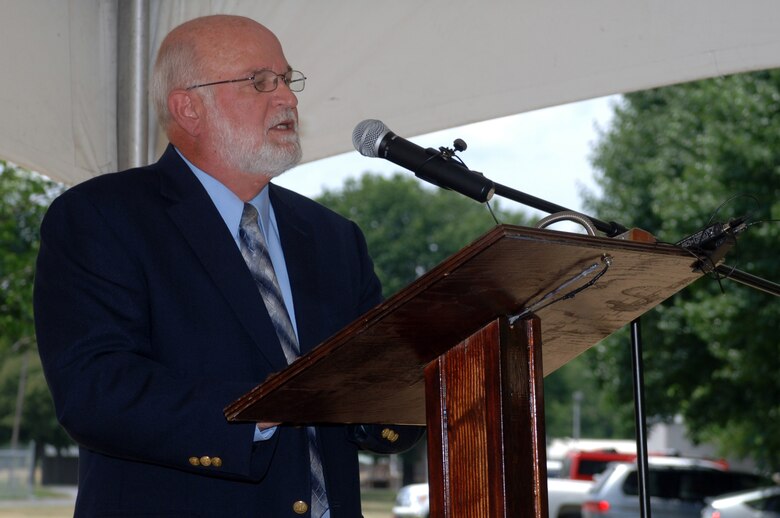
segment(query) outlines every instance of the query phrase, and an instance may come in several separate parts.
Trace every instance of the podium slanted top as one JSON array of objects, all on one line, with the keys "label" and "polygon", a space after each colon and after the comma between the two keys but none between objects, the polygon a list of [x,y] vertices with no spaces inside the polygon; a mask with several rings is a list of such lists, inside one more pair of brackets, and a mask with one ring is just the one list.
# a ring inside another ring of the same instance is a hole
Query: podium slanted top
[{"label": "podium slanted top", "polygon": [[695,259],[687,252],[673,245],[605,238],[500,224],[303,356],[225,408],[227,420],[297,423],[370,423],[425,424],[425,385],[423,371],[426,365],[497,317],[517,315],[552,291],[560,290],[551,300],[587,283],[607,260],[610,266],[594,284],[570,298],[550,305],[538,304],[535,313],[540,319],[544,374],[549,374],[702,276],[690,268]]}]

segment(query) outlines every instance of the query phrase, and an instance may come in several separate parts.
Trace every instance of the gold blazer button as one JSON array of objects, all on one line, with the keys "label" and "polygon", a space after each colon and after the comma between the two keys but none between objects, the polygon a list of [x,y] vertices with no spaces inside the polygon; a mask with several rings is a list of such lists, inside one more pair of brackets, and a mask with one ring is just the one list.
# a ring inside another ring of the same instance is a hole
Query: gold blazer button
[{"label": "gold blazer button", "polygon": [[400,437],[398,433],[393,430],[389,428],[384,428],[381,434],[383,438],[392,443],[396,442],[399,438]]},{"label": "gold blazer button", "polygon": [[199,466],[200,464],[200,462],[198,458],[193,456],[188,459],[190,464],[193,466]]},{"label": "gold blazer button", "polygon": [[211,465],[212,463],[212,459],[208,456],[203,456],[199,459],[201,465],[207,467]]},{"label": "gold blazer button", "polygon": [[296,513],[301,515],[306,513],[308,510],[308,505],[306,502],[302,501],[296,501],[293,505],[293,511]]}]

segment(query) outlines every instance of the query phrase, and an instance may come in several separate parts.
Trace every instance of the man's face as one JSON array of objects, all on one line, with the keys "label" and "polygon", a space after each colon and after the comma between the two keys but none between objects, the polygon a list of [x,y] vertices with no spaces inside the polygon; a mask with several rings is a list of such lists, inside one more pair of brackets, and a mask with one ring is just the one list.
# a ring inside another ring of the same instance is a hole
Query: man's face
[{"label": "man's face", "polygon": [[[211,109],[215,116],[213,120],[213,134],[215,149],[221,156],[221,161],[233,169],[247,173],[265,175],[271,177],[278,176],[295,165],[300,161],[302,154],[297,131],[297,112],[289,108],[278,110],[264,119],[265,124],[258,124],[253,121],[242,123],[222,113],[222,109],[215,102]],[[264,93],[257,93],[259,97]]]},{"label": "man's face", "polygon": [[[258,92],[250,81],[215,85],[212,91],[203,96],[207,111],[207,123],[208,141],[221,162],[235,171],[272,177],[277,176],[297,164],[301,158],[301,149],[298,134],[297,98],[280,78],[276,90],[269,92]],[[264,32],[248,29],[230,37],[235,41],[224,54],[212,59],[219,71],[213,81],[250,77],[256,70],[269,69],[279,74],[285,74],[289,66],[275,37]],[[225,49],[224,40],[220,46]]]}]

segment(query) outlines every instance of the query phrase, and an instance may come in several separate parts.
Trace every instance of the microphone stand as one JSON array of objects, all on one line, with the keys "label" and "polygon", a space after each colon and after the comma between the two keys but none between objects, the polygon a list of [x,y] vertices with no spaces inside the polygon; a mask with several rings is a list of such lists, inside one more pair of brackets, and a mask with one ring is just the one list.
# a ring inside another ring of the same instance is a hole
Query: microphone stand
[{"label": "microphone stand", "polygon": [[[632,377],[635,415],[635,430],[638,456],[637,466],[640,517],[651,518],[651,509],[648,483],[649,477],[646,418],[642,347],[640,328],[640,317],[631,322]],[[571,211],[569,209],[497,183],[493,182],[495,187],[495,194],[550,214]],[[725,277],[776,296],[780,296],[780,285],[721,264],[713,269]],[[606,222],[584,215],[591,221],[594,227],[603,232],[609,237],[614,237],[627,231],[626,227],[614,222]]]},{"label": "microphone stand", "polygon": [[724,264],[721,264],[715,267],[715,270],[724,277],[735,281],[752,288],[776,296],[780,296],[780,285],[771,281],[750,274]]}]

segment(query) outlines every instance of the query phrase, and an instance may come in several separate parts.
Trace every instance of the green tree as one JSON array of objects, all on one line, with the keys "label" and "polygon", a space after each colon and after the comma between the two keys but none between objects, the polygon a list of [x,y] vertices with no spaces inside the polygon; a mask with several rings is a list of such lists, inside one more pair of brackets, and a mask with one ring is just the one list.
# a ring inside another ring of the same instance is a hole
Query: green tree
[{"label": "green tree", "polygon": [[39,226],[46,208],[53,197],[61,191],[61,186],[33,173],[0,161],[0,356],[2,363],[0,370],[0,433],[8,440],[12,438],[16,417],[18,388],[23,377],[24,394],[18,439],[24,441],[35,440],[40,447],[45,443],[62,445],[70,441],[56,421],[53,406],[36,352],[32,306],[32,289],[35,259],[39,248]]},{"label": "green tree", "polygon": [[[382,282],[386,297],[401,289],[446,258],[474,240],[496,224],[486,207],[452,191],[423,188],[418,181],[408,176],[399,173],[390,178],[365,173],[359,180],[348,179],[340,191],[327,191],[319,197],[318,201],[357,223],[365,233],[369,251],[374,261],[375,269]],[[501,223],[521,224],[526,221],[522,214],[503,210],[498,202],[492,202],[495,215]]]},{"label": "green tree", "polygon": [[633,420],[626,421],[622,413],[616,414],[613,409],[615,403],[604,392],[599,385],[599,381],[590,365],[589,353],[587,351],[544,378],[545,417],[545,430],[548,438],[574,437],[574,418],[575,394],[579,393],[581,398],[579,431],[580,438],[633,439]]},{"label": "green tree", "polygon": [[[602,134],[593,156],[603,197],[590,196],[586,205],[594,215],[651,231],[661,240],[674,243],[715,221],[723,222],[746,215],[753,224],[739,239],[738,245],[727,258],[728,264],[776,282],[780,276],[778,236],[780,209],[780,69],[719,78],[628,94],[616,108],[612,126]],[[698,281],[642,319],[648,416],[664,420],[681,413],[693,440],[717,442],[725,454],[753,458],[762,468],[780,471],[780,353],[778,334],[780,307],[776,298],[737,283],[710,277]],[[627,334],[621,334],[601,343],[590,356],[592,367],[607,390],[621,405],[623,417],[631,419],[631,385]]]}]

